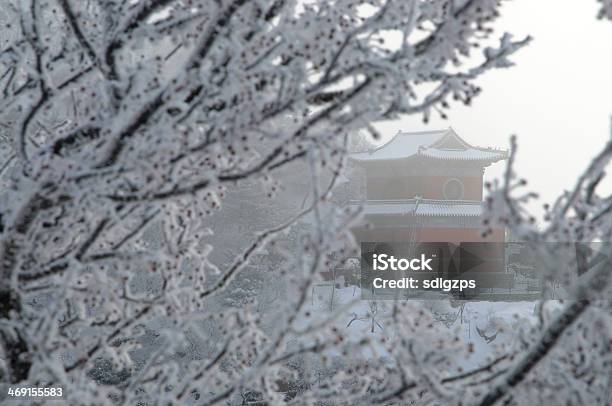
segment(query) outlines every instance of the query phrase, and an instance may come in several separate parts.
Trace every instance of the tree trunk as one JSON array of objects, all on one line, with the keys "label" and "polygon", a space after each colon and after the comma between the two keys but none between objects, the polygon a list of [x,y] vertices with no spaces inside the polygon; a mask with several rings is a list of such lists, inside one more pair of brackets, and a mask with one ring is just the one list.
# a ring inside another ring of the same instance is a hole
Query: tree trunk
[{"label": "tree trunk", "polygon": [[[11,383],[18,383],[27,379],[30,371],[31,365],[28,355],[28,346],[21,333],[18,331],[9,327],[0,329],[0,347],[5,358],[8,372],[8,377],[1,377],[3,381],[7,381]],[[15,311],[19,315],[21,306],[17,297],[8,290],[2,289],[0,292],[0,319],[9,320],[11,311]]]}]

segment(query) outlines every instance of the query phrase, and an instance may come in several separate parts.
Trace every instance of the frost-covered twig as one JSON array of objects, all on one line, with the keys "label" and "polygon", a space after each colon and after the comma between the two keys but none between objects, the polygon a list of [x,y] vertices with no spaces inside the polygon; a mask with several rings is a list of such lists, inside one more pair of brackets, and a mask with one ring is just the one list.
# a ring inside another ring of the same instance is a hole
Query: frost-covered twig
[{"label": "frost-covered twig", "polygon": [[561,336],[578,318],[582,313],[586,311],[589,305],[589,300],[579,300],[569,305],[550,325],[536,344],[520,360],[512,370],[507,375],[503,376],[501,382],[488,391],[487,395],[478,404],[484,406],[492,405],[509,393],[513,388],[523,381],[525,377],[554,347]]},{"label": "frost-covered twig", "polygon": [[[330,190],[316,189],[313,204],[318,210],[315,234],[301,229],[312,210],[297,210],[259,228],[253,240],[244,238],[238,257],[219,265],[220,278],[207,285],[215,271],[210,247],[202,243],[214,213],[226,201],[226,189],[262,180],[261,192],[281,187],[269,179],[309,160],[315,179],[339,178],[343,169],[330,167],[345,156],[342,136],[404,112],[425,112],[448,104],[447,97],[467,104],[478,93],[473,81],[491,69],[509,66],[508,57],[526,43],[503,36],[498,48],[486,50],[484,65],[463,57],[489,34],[492,21],[498,17],[500,4],[484,0],[472,0],[452,5],[448,2],[338,0],[316,2],[221,0],[157,0],[86,2],[71,0],[6,1],[2,8],[17,24],[0,28],[13,36],[0,52],[2,103],[0,113],[15,146],[15,158],[2,169],[12,171],[0,198],[0,339],[9,381],[22,384],[43,381],[73,385],[67,402],[105,403],[110,398],[172,404],[198,393],[201,402],[220,402],[245,389],[257,392],[272,404],[280,398],[274,391],[278,377],[289,371],[284,362],[306,354],[288,350],[288,339],[301,339],[308,355],[324,359],[314,337],[331,349],[353,349],[330,328],[340,313],[301,325],[310,285],[332,264],[331,254],[346,255],[338,246],[352,244],[349,230],[360,213],[339,211],[330,200]],[[264,332],[257,312],[250,307],[240,310],[241,322],[219,316],[216,340],[210,340],[211,367],[199,374],[196,360],[177,357],[187,332],[198,328],[232,280],[254,260],[262,247],[285,232],[301,234],[292,266],[283,262],[282,275],[291,280],[291,300],[276,332]],[[309,388],[303,399],[361,399],[387,371],[381,366],[357,376],[362,385],[346,386],[346,375],[336,374],[326,388]],[[133,371],[131,346],[146,343],[149,337],[138,329],[162,331],[170,338],[154,359],[142,360],[142,376]],[[90,380],[101,359],[129,375],[122,384],[94,385]],[[398,30],[404,35],[398,50],[379,41],[389,32]],[[226,329],[234,329],[237,339],[230,341]],[[415,98],[417,87],[428,88]],[[183,366],[194,374],[180,375]],[[89,340],[77,339],[84,330]]]}]

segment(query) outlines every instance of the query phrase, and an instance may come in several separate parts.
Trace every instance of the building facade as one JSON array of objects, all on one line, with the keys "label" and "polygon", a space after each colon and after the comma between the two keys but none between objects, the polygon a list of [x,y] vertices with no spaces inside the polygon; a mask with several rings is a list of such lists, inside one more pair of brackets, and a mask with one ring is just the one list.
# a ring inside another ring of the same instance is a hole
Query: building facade
[{"label": "building facade", "polygon": [[[364,213],[364,222],[352,230],[357,242],[370,244],[365,245],[376,252],[391,252],[401,244],[413,253],[425,253],[435,259],[435,268],[440,275],[450,278],[467,272],[479,274],[479,288],[511,287],[512,282],[506,273],[504,244],[506,231],[500,227],[484,235],[483,175],[487,167],[508,157],[505,150],[477,147],[470,144],[458,135],[451,127],[444,130],[420,132],[400,132],[385,144],[371,151],[353,154],[350,158],[351,164],[360,175],[358,183],[362,192],[361,199],[351,201],[351,205],[360,205]],[[369,258],[367,251],[364,258]]]},{"label": "building facade", "polygon": [[456,134],[453,128],[444,130],[421,132],[400,132],[388,142],[372,151],[354,154],[350,157],[352,164],[362,169],[361,182],[365,183],[365,198],[351,203],[363,206],[365,223],[352,231],[359,242],[371,241],[406,242],[414,241],[455,243],[468,242],[504,242],[504,229],[496,229],[486,237],[482,236],[483,192],[483,176],[486,167],[507,158],[507,152],[502,150],[472,146]]}]

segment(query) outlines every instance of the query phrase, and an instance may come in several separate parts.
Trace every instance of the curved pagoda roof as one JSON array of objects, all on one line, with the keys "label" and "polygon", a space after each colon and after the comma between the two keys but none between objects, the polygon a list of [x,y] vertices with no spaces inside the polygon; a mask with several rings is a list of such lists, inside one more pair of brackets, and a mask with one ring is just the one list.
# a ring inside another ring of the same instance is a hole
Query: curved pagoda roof
[{"label": "curved pagoda roof", "polygon": [[455,133],[452,128],[441,130],[417,132],[399,132],[388,142],[368,152],[352,154],[350,158],[360,163],[370,163],[414,158],[419,157],[441,160],[456,161],[478,161],[487,165],[507,158],[507,151],[498,149],[476,147],[469,144]]}]

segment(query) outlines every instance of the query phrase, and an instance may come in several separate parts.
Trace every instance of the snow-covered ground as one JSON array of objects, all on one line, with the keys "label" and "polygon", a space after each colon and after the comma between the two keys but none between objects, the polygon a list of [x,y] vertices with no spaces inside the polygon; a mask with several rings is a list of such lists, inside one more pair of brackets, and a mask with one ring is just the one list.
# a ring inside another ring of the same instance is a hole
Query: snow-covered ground
[{"label": "snow-covered ground", "polygon": [[[409,300],[411,312],[416,308],[426,310],[441,327],[445,331],[450,335],[455,335],[474,350],[466,354],[457,354],[456,365],[466,369],[480,366],[493,355],[495,347],[513,345],[518,338],[521,328],[537,321],[534,302],[494,302],[472,301],[451,301],[445,298],[430,300]],[[313,288],[312,297],[308,304],[308,310],[316,318],[322,319],[335,315],[333,323],[342,331],[346,331],[346,338],[356,340],[364,336],[386,337],[388,342],[398,338],[388,319],[394,303],[390,300],[373,301],[363,300],[359,288],[353,287],[334,288],[330,285],[318,285]],[[377,356],[385,356],[386,350],[380,346]],[[305,324],[305,319],[299,322]]]}]

